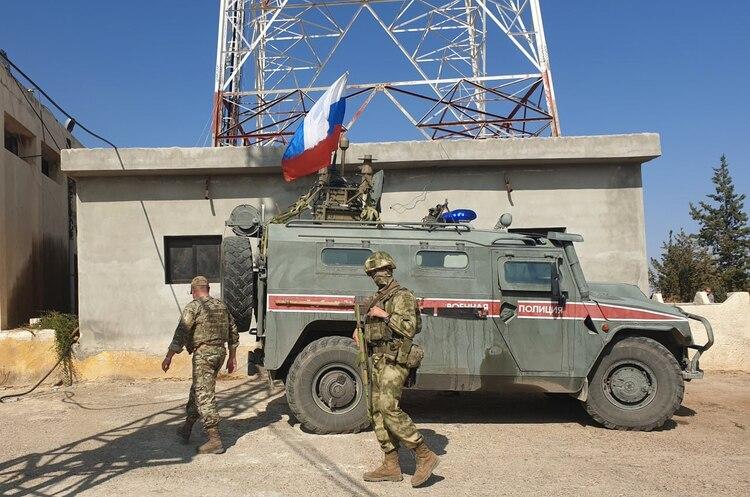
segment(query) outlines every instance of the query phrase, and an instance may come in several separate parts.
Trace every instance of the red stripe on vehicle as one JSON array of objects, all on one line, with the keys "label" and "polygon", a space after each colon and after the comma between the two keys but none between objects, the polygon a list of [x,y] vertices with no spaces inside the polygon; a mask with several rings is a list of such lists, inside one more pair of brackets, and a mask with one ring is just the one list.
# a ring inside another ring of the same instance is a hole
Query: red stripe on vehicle
[{"label": "red stripe on vehicle", "polygon": [[437,310],[442,309],[467,308],[474,308],[485,309],[489,317],[497,317],[500,313],[500,307],[501,301],[497,300],[473,299],[454,299],[432,298],[422,298],[420,301],[420,309],[433,309],[433,315],[437,315]]},{"label": "red stripe on vehicle", "polygon": [[680,317],[653,311],[622,306],[608,305],[599,305],[594,302],[589,303],[577,302],[569,302],[562,306],[555,301],[547,301],[537,300],[533,301],[518,301],[518,318],[564,319],[584,319],[588,317],[594,320],[624,320],[673,321],[684,320]]},{"label": "red stripe on vehicle", "polygon": [[[582,319],[625,321],[629,320],[652,321],[681,321],[685,318],[664,313],[629,307],[603,304],[599,305],[594,302],[567,302],[564,306],[552,300],[519,300],[517,304],[517,317],[528,319]],[[307,295],[268,294],[268,311],[285,312],[308,312],[353,313],[354,296],[321,295],[311,294]],[[500,315],[502,300],[482,299],[418,298],[420,309],[430,311],[437,317],[439,309],[472,308],[484,309],[489,317],[496,317]]]},{"label": "red stripe on vehicle", "polygon": [[340,312],[352,313],[354,306],[354,296],[312,295],[298,295],[268,294],[268,309],[271,311],[322,312]]},{"label": "red stripe on vehicle", "polygon": [[603,304],[599,306],[601,309],[605,319],[610,320],[638,320],[661,321],[667,321],[686,320],[683,318],[663,313],[628,307]]}]

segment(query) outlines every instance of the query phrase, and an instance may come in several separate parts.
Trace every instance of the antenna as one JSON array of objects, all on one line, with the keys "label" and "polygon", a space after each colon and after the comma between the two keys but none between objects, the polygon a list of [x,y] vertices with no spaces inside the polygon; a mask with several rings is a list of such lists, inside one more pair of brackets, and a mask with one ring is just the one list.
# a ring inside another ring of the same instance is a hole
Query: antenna
[{"label": "antenna", "polygon": [[353,83],[346,88],[350,106],[358,100],[359,107],[346,127],[349,131],[378,94],[378,102],[394,105],[425,139],[560,136],[560,129],[539,0],[220,0],[213,120],[213,146],[287,143],[319,92],[326,90],[320,77],[343,43],[354,42],[351,33],[356,20],[364,19],[379,27],[403,56],[400,63],[389,64],[394,76],[411,70],[414,79],[395,81],[387,72],[381,81]]}]

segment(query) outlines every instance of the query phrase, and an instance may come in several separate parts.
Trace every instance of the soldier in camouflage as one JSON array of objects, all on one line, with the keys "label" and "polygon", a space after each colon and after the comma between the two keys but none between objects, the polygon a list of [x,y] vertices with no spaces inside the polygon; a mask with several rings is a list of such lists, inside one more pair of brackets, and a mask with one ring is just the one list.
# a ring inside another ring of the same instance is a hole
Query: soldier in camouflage
[{"label": "soldier in camouflage", "polygon": [[371,255],[364,263],[365,272],[373,279],[379,290],[369,301],[365,329],[365,338],[372,363],[371,393],[373,429],[385,455],[381,466],[364,474],[364,481],[399,481],[403,480],[398,457],[398,446],[402,444],[416,453],[416,470],[410,482],[416,488],[426,482],[439,462],[438,457],[427,445],[411,419],[399,406],[400,397],[411,367],[417,367],[421,356],[415,361],[412,357],[419,347],[412,344],[412,339],[421,329],[421,318],[417,301],[413,293],[396,282],[392,274],[396,266],[392,257],[386,252],[378,251]]},{"label": "soldier in camouflage", "polygon": [[227,355],[224,344],[228,344],[229,351],[227,363],[227,369],[230,374],[236,369],[236,351],[239,340],[238,330],[225,304],[209,295],[209,281],[203,276],[196,276],[191,283],[191,293],[194,299],[184,309],[161,368],[166,372],[170,366],[172,357],[184,348],[192,355],[192,384],[186,409],[186,420],[177,430],[178,435],[184,443],[188,443],[194,423],[200,418],[209,440],[198,448],[198,453],[224,453],[224,448],[218,431],[219,417],[215,400],[215,387],[216,377]]}]

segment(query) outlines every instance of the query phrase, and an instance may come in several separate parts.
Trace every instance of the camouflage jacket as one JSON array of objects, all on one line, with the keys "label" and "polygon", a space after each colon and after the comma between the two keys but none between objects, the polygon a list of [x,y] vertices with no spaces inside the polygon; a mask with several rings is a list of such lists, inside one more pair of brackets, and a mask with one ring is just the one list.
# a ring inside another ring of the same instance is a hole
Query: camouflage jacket
[{"label": "camouflage jacket", "polygon": [[386,327],[394,333],[387,333],[396,338],[412,338],[421,331],[421,319],[417,299],[411,291],[405,288],[401,287],[390,294],[384,300],[380,300],[381,296],[390,292],[398,283],[394,280],[385,288],[374,295],[370,300],[374,305],[383,309],[390,315],[387,325],[383,318],[366,317],[365,328],[369,327],[371,331],[368,335],[374,335],[376,340],[381,339],[377,337],[383,334],[377,329]]},{"label": "camouflage jacket", "polygon": [[239,335],[235,323],[226,306],[223,302],[210,296],[205,296],[193,300],[185,306],[171,342],[168,349],[176,353],[180,353],[184,346],[190,354],[200,345],[205,343],[218,344],[228,343],[230,350],[238,347]]}]

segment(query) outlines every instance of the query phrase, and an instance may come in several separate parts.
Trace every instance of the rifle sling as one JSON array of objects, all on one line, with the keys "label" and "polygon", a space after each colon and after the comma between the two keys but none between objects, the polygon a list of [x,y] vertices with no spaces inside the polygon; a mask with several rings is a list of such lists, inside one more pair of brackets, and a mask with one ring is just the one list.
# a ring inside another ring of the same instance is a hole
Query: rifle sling
[{"label": "rifle sling", "polygon": [[367,311],[391,297],[395,293],[402,288],[399,284],[395,283],[393,287],[382,293],[378,292],[375,297],[369,304]]}]

